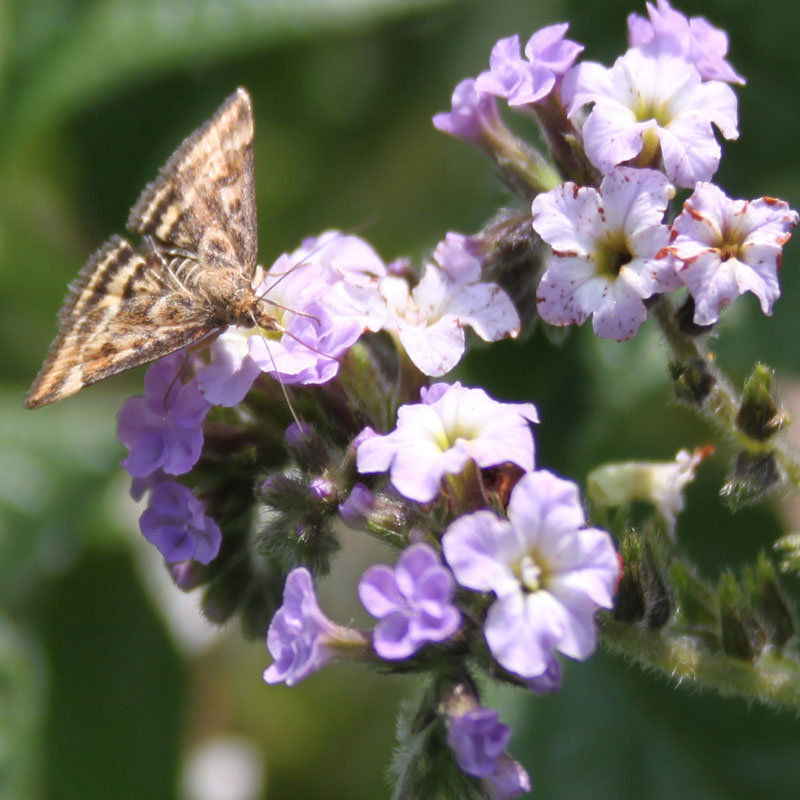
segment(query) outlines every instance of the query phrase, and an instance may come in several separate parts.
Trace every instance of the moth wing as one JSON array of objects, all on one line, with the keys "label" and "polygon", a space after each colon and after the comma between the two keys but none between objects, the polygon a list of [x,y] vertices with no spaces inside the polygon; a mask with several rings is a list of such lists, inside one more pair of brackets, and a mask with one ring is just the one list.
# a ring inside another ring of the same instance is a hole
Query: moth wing
[{"label": "moth wing", "polygon": [[154,360],[200,340],[215,328],[205,310],[188,295],[167,287],[155,249],[137,253],[123,238],[114,236],[93,255],[72,286],[59,315],[59,332],[51,346],[46,359],[25,400],[25,407],[36,408],[74,394],[82,388],[112,375]]},{"label": "moth wing", "polygon": [[253,162],[254,127],[251,100],[246,90],[240,88],[223,103],[214,116],[184,141],[160,171],[156,180],[147,186],[130,213],[127,226],[130,231],[153,236],[162,249],[193,256],[209,267],[239,267],[251,276],[257,263],[257,224]]}]

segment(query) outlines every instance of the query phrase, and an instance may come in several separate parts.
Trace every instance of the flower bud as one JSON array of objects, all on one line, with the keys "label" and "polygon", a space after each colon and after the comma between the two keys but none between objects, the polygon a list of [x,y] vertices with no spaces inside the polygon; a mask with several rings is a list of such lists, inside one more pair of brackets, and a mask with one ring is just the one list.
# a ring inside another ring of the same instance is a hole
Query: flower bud
[{"label": "flower bud", "polygon": [[733,575],[728,572],[721,576],[718,592],[720,607],[721,633],[723,649],[729,655],[742,660],[755,660],[761,653],[766,643],[766,635],[755,614],[745,594]]},{"label": "flower bud", "polygon": [[771,393],[771,386],[774,372],[762,364],[756,364],[755,368],[745,382],[742,402],[736,418],[736,423],[740,430],[748,436],[758,441],[765,441],[779,431],[786,422],[786,415],[780,412]]},{"label": "flower bud", "polygon": [[777,463],[773,452],[753,452],[743,451],[737,456],[732,473],[728,477],[719,494],[734,511],[746,504],[756,501],[767,491],[776,485],[780,479]]},{"label": "flower bud", "polygon": [[791,612],[782,596],[773,565],[764,553],[760,553],[756,567],[746,570],[744,578],[744,584],[765,631],[768,643],[779,649],[783,647],[795,633],[795,627]]},{"label": "flower bud", "polygon": [[674,384],[676,399],[698,406],[702,404],[711,391],[716,381],[704,360],[699,358],[686,361],[670,361],[669,368]]}]

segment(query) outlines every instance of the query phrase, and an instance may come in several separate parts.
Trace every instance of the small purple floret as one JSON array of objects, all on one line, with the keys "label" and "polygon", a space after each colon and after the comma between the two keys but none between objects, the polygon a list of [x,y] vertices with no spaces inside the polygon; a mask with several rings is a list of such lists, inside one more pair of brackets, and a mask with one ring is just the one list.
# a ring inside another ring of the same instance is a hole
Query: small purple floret
[{"label": "small purple floret", "polygon": [[454,587],[451,573],[442,565],[436,552],[428,544],[420,543],[411,546],[402,553],[394,569],[384,565],[374,565],[365,571],[358,588],[360,598],[366,609],[381,621],[376,625],[373,636],[373,646],[378,655],[386,659],[402,659],[411,655],[427,642],[440,642],[450,637],[460,626],[460,613],[451,603]]},{"label": "small purple floret", "polygon": [[300,567],[291,571],[287,577],[284,589],[283,604],[272,619],[267,636],[267,646],[275,662],[262,675],[267,683],[285,682],[287,686],[293,686],[333,659],[335,655],[325,640],[336,635],[338,628],[321,611],[315,593],[311,574],[306,568]]},{"label": "small purple floret", "polygon": [[215,521],[206,515],[203,503],[187,487],[172,481],[167,481],[153,488],[148,507],[142,514],[139,521],[141,531],[147,540],[156,545],[168,563],[187,561],[191,559],[207,565],[218,554],[222,539],[221,532]]},{"label": "small purple floret", "polygon": [[145,378],[145,395],[131,398],[125,402],[118,415],[118,437],[129,450],[129,455],[121,464],[135,478],[144,478],[160,468],[167,474],[176,475],[188,472],[199,458],[203,443],[202,423],[211,406],[202,395],[194,379],[181,383],[179,373],[186,360],[184,353],[177,352],[149,366]]},{"label": "small purple floret", "polygon": [[462,81],[456,86],[452,96],[452,111],[435,114],[433,118],[433,126],[443,132],[482,145],[486,139],[488,133],[497,130],[501,125],[495,99],[492,95],[478,90],[474,79],[469,78]]},{"label": "small purple floret", "polygon": [[499,721],[499,714],[493,709],[479,707],[451,719],[447,740],[459,766],[464,772],[472,776],[485,779],[488,783],[493,800],[504,800],[516,797],[531,789],[530,778],[522,767],[505,752],[511,729]]}]

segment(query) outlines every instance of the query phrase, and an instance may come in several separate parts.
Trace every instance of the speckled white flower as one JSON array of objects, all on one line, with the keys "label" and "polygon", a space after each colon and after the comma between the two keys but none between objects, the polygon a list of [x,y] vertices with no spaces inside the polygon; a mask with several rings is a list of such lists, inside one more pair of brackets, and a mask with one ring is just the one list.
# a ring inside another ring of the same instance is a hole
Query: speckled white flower
[{"label": "speckled white flower", "polygon": [[554,251],[538,288],[537,297],[539,315],[547,322],[555,325],[582,324],[589,315],[593,315],[593,328],[597,335],[622,341],[631,337],[646,318],[644,300],[656,293],[671,290],[680,286],[668,251],[670,229],[661,223],[673,189],[663,174],[652,170],[619,167],[603,179],[599,190],[567,183],[535,198],[532,207],[534,229]]},{"label": "speckled white flower", "polygon": [[741,294],[751,292],[757,296],[764,314],[770,315],[774,303],[780,295],[778,272],[783,247],[791,236],[791,229],[798,224],[798,214],[783,201],[766,197],[750,201],[729,199],[715,184],[700,183],[684,205],[684,209],[673,224],[675,238],[670,250],[680,261],[677,276],[688,288],[695,302],[694,322],[699,325],[710,325],[717,321],[722,310]]}]

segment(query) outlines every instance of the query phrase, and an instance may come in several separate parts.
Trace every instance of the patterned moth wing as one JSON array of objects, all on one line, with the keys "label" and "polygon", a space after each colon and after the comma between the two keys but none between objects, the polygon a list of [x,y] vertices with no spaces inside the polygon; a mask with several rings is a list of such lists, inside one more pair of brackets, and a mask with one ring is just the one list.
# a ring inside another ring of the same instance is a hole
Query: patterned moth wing
[{"label": "patterned moth wing", "polygon": [[150,235],[170,254],[192,257],[208,268],[232,269],[252,280],[257,258],[257,226],[252,149],[254,128],[250,97],[244,89],[240,89],[224,103],[213,117],[186,139],[161,170],[156,180],[147,186],[128,217],[128,229],[133,232]]},{"label": "patterned moth wing", "polygon": [[120,236],[112,237],[86,264],[66,299],[59,316],[59,332],[24,403],[33,409],[73,394],[85,386],[176,351],[229,324],[253,325],[274,329],[274,318],[265,311],[251,285],[257,269],[257,237],[252,148],[254,128],[250,98],[243,88],[227,99],[213,117],[183,142],[133,208],[127,225],[131,231],[145,235],[142,246],[136,250]]},{"label": "patterned moth wing", "polygon": [[27,408],[37,408],[75,393],[85,386],[160,357],[195,342],[213,330],[203,309],[195,304],[191,298],[166,286],[159,257],[153,249],[138,254],[129,243],[115,235],[91,257],[73,285],[59,316],[59,333],[50,348],[47,358],[24,401]]}]

